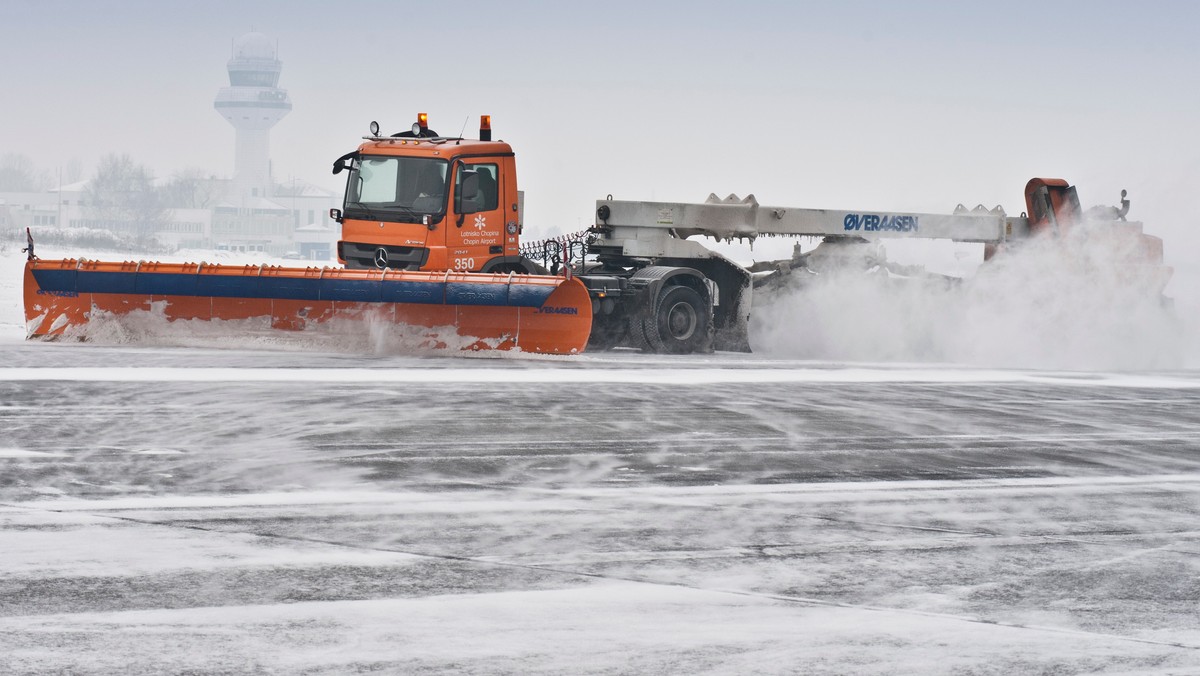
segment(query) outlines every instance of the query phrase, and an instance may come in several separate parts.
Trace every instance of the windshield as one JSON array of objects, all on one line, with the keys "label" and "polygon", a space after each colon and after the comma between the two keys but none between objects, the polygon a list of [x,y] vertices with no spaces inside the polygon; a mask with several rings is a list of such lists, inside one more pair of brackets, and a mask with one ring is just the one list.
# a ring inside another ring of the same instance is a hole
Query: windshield
[{"label": "windshield", "polygon": [[437,221],[445,211],[448,162],[444,160],[412,157],[364,156],[353,163],[348,181],[344,209],[346,217],[372,220],[421,223],[423,216],[430,215]]}]

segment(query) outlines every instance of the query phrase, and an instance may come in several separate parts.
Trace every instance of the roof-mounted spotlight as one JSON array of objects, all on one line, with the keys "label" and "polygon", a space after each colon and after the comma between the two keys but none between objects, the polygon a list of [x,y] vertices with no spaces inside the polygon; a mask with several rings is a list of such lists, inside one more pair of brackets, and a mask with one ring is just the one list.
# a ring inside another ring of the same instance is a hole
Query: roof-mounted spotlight
[{"label": "roof-mounted spotlight", "polygon": [[379,135],[380,127],[377,121],[372,121],[369,127],[370,133],[372,137],[378,137]]}]

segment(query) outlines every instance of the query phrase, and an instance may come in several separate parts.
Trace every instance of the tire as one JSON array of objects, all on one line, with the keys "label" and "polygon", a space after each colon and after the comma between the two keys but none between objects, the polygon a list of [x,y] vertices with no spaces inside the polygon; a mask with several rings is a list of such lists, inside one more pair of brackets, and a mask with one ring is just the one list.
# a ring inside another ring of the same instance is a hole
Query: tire
[{"label": "tire", "polygon": [[708,351],[712,332],[712,321],[708,306],[698,292],[686,286],[672,286],[666,288],[656,304],[652,314],[644,317],[641,328],[646,343],[653,352],[671,354],[688,354],[700,351]]},{"label": "tire", "polygon": [[630,346],[642,352],[652,353],[659,351],[646,339],[643,324],[643,318],[639,315],[627,318],[627,332]]}]

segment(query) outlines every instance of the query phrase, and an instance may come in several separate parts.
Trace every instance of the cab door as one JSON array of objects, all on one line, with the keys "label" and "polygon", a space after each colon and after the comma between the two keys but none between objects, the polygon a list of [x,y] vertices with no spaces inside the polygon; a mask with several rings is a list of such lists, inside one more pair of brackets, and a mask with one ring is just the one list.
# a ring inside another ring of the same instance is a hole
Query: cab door
[{"label": "cab door", "polygon": [[471,158],[454,162],[454,183],[452,197],[452,215],[446,222],[447,234],[448,270],[478,271],[492,258],[503,256],[505,252],[505,212],[502,198],[505,194],[501,158]]}]

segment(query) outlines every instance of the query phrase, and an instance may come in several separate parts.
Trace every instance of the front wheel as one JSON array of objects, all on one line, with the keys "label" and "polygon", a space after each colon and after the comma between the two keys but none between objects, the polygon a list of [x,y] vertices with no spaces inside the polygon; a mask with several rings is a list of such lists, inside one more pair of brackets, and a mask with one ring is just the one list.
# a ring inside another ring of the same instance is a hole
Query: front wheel
[{"label": "front wheel", "polygon": [[656,305],[654,311],[643,318],[642,329],[646,346],[657,353],[686,354],[710,349],[712,329],[711,313],[702,296],[692,288],[681,286],[673,286],[666,289]]}]

